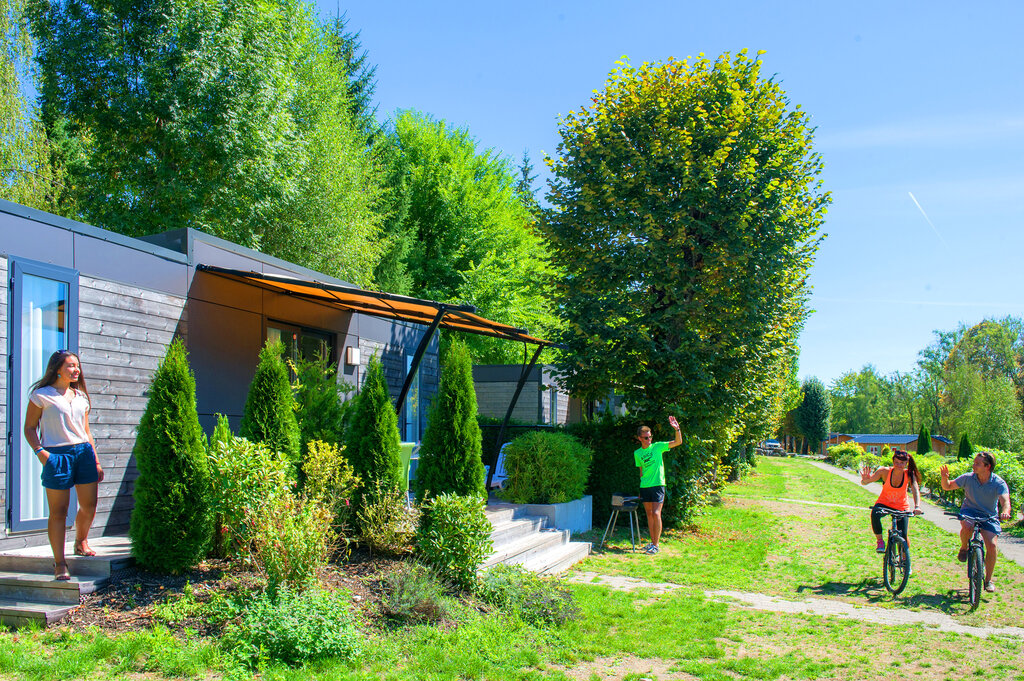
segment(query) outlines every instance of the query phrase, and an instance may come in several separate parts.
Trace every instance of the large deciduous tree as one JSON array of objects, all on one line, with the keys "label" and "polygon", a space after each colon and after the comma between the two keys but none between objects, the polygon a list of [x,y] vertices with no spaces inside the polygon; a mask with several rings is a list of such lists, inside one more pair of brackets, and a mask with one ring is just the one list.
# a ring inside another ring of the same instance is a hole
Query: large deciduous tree
[{"label": "large deciduous tree", "polygon": [[300,0],[144,0],[132,4],[110,0],[29,0],[38,57],[43,122],[53,131],[64,122],[69,135],[79,146],[82,157],[72,166],[69,187],[84,220],[134,236],[190,226],[366,285],[381,254],[378,214],[372,209],[381,184],[360,124],[354,124],[349,75],[341,37],[319,26]]},{"label": "large deciduous tree", "polygon": [[[532,218],[516,190],[514,172],[507,160],[488,150],[481,152],[468,132],[414,112],[404,112],[395,122],[393,134],[404,160],[409,204],[405,222],[393,230],[396,240],[408,234],[418,246],[404,254],[412,295],[447,302],[472,304],[484,316],[542,335],[557,324],[550,292],[551,267],[545,245],[534,229]],[[519,361],[521,350],[509,343],[478,336],[465,339],[474,361],[497,363]]]},{"label": "large deciduous tree", "polygon": [[715,441],[720,452],[739,436],[765,431],[749,424],[778,421],[785,409],[784,400],[766,400],[766,392],[782,392],[795,358],[795,336],[806,314],[806,276],[821,238],[819,232],[829,199],[817,179],[823,165],[811,147],[813,130],[800,107],[792,107],[778,82],[760,77],[761,62],[741,53],[718,58],[618,66],[590,103],[562,118],[559,150],[548,162],[553,174],[542,221],[555,261],[565,270],[556,287],[559,310],[566,322],[561,339],[568,349],[560,363],[571,391],[586,398],[606,397],[612,389],[625,395],[630,408],[652,414],[677,404],[685,432]]}]

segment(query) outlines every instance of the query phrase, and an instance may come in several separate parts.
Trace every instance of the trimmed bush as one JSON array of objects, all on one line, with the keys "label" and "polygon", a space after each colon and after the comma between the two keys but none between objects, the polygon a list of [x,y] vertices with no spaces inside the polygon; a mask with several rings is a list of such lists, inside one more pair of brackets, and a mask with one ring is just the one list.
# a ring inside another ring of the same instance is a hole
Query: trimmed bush
[{"label": "trimmed bush", "polygon": [[355,496],[357,509],[361,505],[363,496],[378,483],[381,489],[400,489],[402,472],[400,445],[397,417],[389,395],[384,369],[377,357],[372,356],[367,366],[363,386],[353,407],[352,420],[347,436],[346,452],[353,469],[361,481]]},{"label": "trimmed bush", "polygon": [[461,341],[452,341],[447,350],[438,392],[431,405],[428,421],[419,452],[419,460],[414,487],[417,500],[421,501],[442,493],[486,496],[484,467],[482,461],[481,434],[477,418],[477,403],[473,384],[471,359],[467,348]]},{"label": "trimmed bush", "polygon": [[492,551],[491,533],[493,529],[485,514],[483,498],[476,495],[462,496],[450,494],[443,494],[429,498],[421,507],[420,524],[416,535],[417,553],[419,559],[457,586],[471,592],[477,582],[477,571]]},{"label": "trimmed bush", "polygon": [[508,486],[498,496],[514,503],[527,504],[544,504],[568,502],[583,497],[594,453],[574,437],[565,433],[553,432],[531,432],[519,436],[505,448],[505,467],[509,477]]},{"label": "trimmed bush", "polygon": [[892,451],[888,445],[884,445],[881,451],[880,458],[891,461],[892,457]]},{"label": "trimmed bush", "polygon": [[362,639],[348,605],[349,593],[342,591],[329,591],[318,588],[297,592],[282,587],[276,594],[264,594],[254,599],[238,622],[228,626],[221,640],[222,647],[253,669],[267,661],[277,661],[293,666],[330,658],[352,661],[356,659],[362,650]]},{"label": "trimmed bush", "polygon": [[195,381],[188,364],[185,347],[181,339],[174,339],[154,375],[146,408],[141,420],[133,452],[138,473],[134,491],[134,508],[131,515],[129,535],[132,541],[132,553],[142,566],[152,571],[177,573],[194,566],[204,555],[212,533],[212,515],[209,503],[210,478],[206,458],[206,442],[199,424],[196,406]]},{"label": "trimmed bush", "polygon": [[834,465],[840,468],[855,469],[859,468],[858,463],[868,454],[860,445],[851,441],[831,446],[827,448],[827,459],[831,461]]},{"label": "trimmed bush", "polygon": [[575,602],[571,591],[558,579],[544,578],[517,565],[496,565],[482,575],[477,592],[478,597],[483,601],[499,608],[511,616],[532,625],[561,625],[580,616],[581,612]]},{"label": "trimmed bush", "polygon": [[323,344],[316,357],[312,359],[301,359],[289,363],[295,375],[294,393],[302,459],[305,461],[309,443],[315,441],[338,445],[344,442],[346,415],[350,403],[342,401],[342,394],[352,389],[350,385],[338,382],[336,367],[329,363],[326,348]]},{"label": "trimmed bush", "polygon": [[966,459],[973,459],[974,455],[974,449],[971,444],[967,433],[966,432],[961,435],[958,447],[957,458],[961,460]]},{"label": "trimmed bush", "polygon": [[258,365],[248,393],[240,426],[239,435],[255,443],[265,443],[270,450],[280,453],[297,466],[300,460],[299,430],[295,412],[295,403],[288,377],[288,371],[281,357],[284,350],[284,344],[268,342],[260,352]]}]

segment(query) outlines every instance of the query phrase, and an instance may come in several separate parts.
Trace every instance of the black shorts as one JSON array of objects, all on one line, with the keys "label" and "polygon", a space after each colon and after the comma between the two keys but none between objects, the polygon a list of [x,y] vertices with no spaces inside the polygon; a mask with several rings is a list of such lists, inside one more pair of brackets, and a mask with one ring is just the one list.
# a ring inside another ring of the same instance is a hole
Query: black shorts
[{"label": "black shorts", "polygon": [[639,491],[639,497],[641,501],[653,503],[664,503],[666,496],[666,490],[665,486],[658,486],[654,487],[641,487]]}]

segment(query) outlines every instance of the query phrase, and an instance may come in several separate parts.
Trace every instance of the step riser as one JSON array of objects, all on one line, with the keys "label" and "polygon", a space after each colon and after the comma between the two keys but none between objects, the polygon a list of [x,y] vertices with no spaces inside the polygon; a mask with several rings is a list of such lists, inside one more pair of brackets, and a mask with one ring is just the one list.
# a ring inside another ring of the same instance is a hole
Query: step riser
[{"label": "step riser", "polygon": [[[66,560],[68,565],[69,572],[75,576],[110,577],[111,572],[129,566],[132,558],[119,559],[114,561],[67,556]],[[0,571],[45,574],[53,574],[53,559],[29,556],[9,555],[0,555]]]},{"label": "step riser", "polygon": [[50,588],[41,586],[13,585],[0,585],[0,598],[54,604],[79,605],[81,593],[78,589],[60,588]]},{"label": "step riser", "polygon": [[517,511],[514,509],[501,509],[503,510],[487,511],[486,516],[492,525],[496,525],[517,519]]},{"label": "step riser", "polygon": [[561,559],[546,566],[538,566],[537,573],[544,575],[552,575],[559,574],[567,570],[577,563],[583,560],[589,556],[591,551],[589,543],[585,547],[578,550]]},{"label": "step riser", "polygon": [[552,532],[547,536],[534,543],[521,547],[511,547],[504,551],[500,551],[491,557],[484,565],[489,566],[499,563],[510,564],[521,564],[532,556],[554,547],[560,546],[568,543],[569,534],[566,530],[562,532]]},{"label": "step riser", "polygon": [[527,535],[544,529],[546,523],[544,518],[536,518],[538,519],[520,520],[497,527],[491,534],[492,543],[498,545],[521,538]]}]

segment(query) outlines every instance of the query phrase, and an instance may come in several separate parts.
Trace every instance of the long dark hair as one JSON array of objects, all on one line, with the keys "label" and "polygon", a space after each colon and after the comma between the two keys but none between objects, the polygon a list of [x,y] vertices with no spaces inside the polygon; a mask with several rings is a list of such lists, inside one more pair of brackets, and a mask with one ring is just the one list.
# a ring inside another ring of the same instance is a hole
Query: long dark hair
[{"label": "long dark hair", "polygon": [[79,363],[80,373],[77,381],[73,381],[70,385],[73,389],[81,391],[91,403],[87,390],[84,372],[81,367],[81,360],[77,354],[68,350],[58,350],[51,355],[48,361],[46,369],[42,377],[31,386],[30,390],[33,391],[41,387],[50,386],[56,381],[60,369],[68,357],[74,357]]},{"label": "long dark hair", "polygon": [[912,480],[915,480],[920,487],[922,481],[922,477],[912,454],[903,450],[893,450],[893,457],[897,454],[903,454],[908,456],[908,472]]}]

